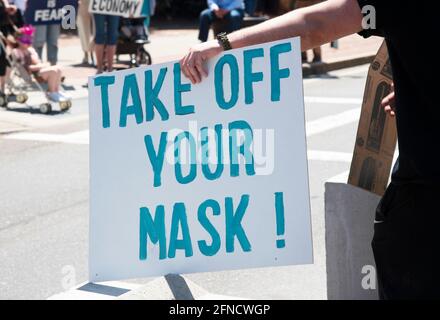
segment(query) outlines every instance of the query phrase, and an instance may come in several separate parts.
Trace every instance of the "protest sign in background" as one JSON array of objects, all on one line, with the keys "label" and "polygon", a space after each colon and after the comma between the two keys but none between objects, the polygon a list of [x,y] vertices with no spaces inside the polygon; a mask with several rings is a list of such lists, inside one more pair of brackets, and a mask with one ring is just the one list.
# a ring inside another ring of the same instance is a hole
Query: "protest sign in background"
[{"label": "protest sign in background", "polygon": [[90,0],[89,8],[89,12],[109,15],[113,15],[125,17],[138,17],[142,16],[142,9],[144,0]]},{"label": "protest sign in background", "polygon": [[244,268],[312,263],[312,247],[300,48],[300,40],[296,38],[226,52],[206,62],[209,75],[201,84],[193,85],[181,74],[179,63],[174,62],[98,75],[89,79],[91,181],[90,198],[90,281],[96,281]]},{"label": "protest sign in background", "polygon": [[24,16],[27,24],[37,25],[56,24],[60,24],[64,14],[62,9],[66,6],[72,6],[76,9],[78,4],[78,0],[34,0],[32,1],[27,1],[27,5]]}]

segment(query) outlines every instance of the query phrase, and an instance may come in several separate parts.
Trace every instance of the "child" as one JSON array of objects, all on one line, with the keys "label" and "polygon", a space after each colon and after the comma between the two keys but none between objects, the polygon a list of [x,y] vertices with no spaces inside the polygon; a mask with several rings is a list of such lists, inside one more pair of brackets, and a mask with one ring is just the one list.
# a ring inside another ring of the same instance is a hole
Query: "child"
[{"label": "child", "polygon": [[26,26],[19,29],[16,38],[18,45],[18,47],[13,50],[13,55],[17,60],[26,70],[29,74],[33,74],[38,81],[41,80],[47,83],[48,87],[47,95],[50,100],[56,102],[65,101],[71,99],[67,95],[60,90],[60,86],[62,78],[61,69],[57,66],[51,66],[48,64],[41,62],[36,51],[31,45],[33,36],[35,29],[31,26]]}]

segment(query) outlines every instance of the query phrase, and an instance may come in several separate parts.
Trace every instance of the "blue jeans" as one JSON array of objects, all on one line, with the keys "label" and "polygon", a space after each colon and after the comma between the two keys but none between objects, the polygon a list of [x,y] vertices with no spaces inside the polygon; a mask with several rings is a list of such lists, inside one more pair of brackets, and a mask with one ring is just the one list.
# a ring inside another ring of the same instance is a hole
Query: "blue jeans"
[{"label": "blue jeans", "polygon": [[245,6],[245,10],[248,15],[253,16],[255,12],[257,5],[257,1],[259,0],[244,0]]},{"label": "blue jeans", "polygon": [[98,45],[116,45],[118,37],[119,16],[106,15],[98,14],[93,14],[94,19],[95,23],[95,43]]},{"label": "blue jeans", "polygon": [[[211,9],[207,9],[202,11],[200,15],[199,38],[202,42],[206,42],[208,38],[210,28],[212,23],[217,20],[220,20]],[[244,15],[244,9],[233,9],[222,18],[227,22],[227,32],[229,33],[236,30],[240,29],[241,25]]]},{"label": "blue jeans", "polygon": [[54,65],[57,63],[58,51],[58,40],[60,33],[60,24],[52,24],[50,25],[35,25],[36,30],[34,35],[33,46],[37,53],[40,59],[42,60],[42,54],[45,43],[47,44],[47,49],[46,47],[47,55],[47,61]]}]

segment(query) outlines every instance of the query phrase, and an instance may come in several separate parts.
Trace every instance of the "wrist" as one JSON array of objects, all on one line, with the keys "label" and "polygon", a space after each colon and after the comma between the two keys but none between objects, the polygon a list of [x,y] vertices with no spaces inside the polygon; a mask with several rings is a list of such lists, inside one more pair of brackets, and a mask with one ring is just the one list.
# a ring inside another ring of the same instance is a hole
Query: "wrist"
[{"label": "wrist", "polygon": [[219,33],[216,38],[217,38],[217,41],[220,48],[222,48],[223,51],[231,50],[232,48],[231,44],[226,33],[227,32],[221,32],[223,33]]}]

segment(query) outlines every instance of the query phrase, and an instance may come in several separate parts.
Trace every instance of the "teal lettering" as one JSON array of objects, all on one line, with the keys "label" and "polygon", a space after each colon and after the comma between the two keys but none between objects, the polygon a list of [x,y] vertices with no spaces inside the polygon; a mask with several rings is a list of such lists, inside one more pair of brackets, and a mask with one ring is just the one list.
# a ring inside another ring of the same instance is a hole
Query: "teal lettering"
[{"label": "teal lettering", "polygon": [[[238,100],[239,90],[239,74],[238,63],[235,57],[230,54],[226,54],[218,60],[214,71],[215,91],[216,101],[219,107],[225,110],[230,109],[235,106]],[[224,90],[223,81],[224,83],[223,71],[224,67],[227,63],[230,69],[231,83],[231,97],[229,101],[226,101],[224,95]]]},{"label": "teal lettering", "polygon": [[254,73],[252,69],[253,59],[259,57],[264,57],[264,51],[261,47],[257,49],[245,50],[243,54],[244,54],[244,74],[245,96],[245,104],[252,104],[254,101],[253,87],[253,83],[263,81],[263,72],[256,72]]},{"label": "teal lettering", "polygon": [[[168,258],[174,258],[176,255],[176,250],[180,249],[185,251],[185,257],[190,257],[193,255],[193,251],[191,243],[191,239],[188,225],[187,220],[187,216],[185,206],[183,203],[176,203],[173,208],[173,212],[171,226],[170,239],[168,255]],[[181,229],[182,239],[178,239],[179,228]]]},{"label": "teal lettering", "polygon": [[153,187],[157,187],[161,186],[161,174],[163,167],[164,160],[167,142],[167,132],[162,132],[160,138],[159,146],[156,154],[155,150],[153,140],[151,135],[147,135],[144,137],[144,141],[148,156],[153,169],[154,174],[154,178]]},{"label": "teal lettering", "polygon": [[[124,77],[124,82],[121,103],[120,114],[120,118],[119,127],[126,127],[127,116],[131,114],[135,114],[136,122],[138,124],[142,123],[143,119],[143,115],[141,102],[140,98],[139,89],[135,74],[131,74]],[[128,105],[128,99],[130,95],[132,99],[132,105]]]},{"label": "teal lettering", "polygon": [[152,71],[150,70],[145,71],[145,89],[146,117],[146,121],[150,121],[154,119],[154,106],[160,115],[162,120],[165,121],[169,119],[169,114],[165,107],[163,103],[159,98],[159,94],[164,82],[165,76],[167,72],[167,68],[165,67],[160,70],[157,80],[153,88]]},{"label": "teal lettering", "polygon": [[236,236],[244,252],[251,252],[251,246],[249,241],[247,237],[241,224],[244,215],[248,206],[249,200],[249,195],[246,194],[241,196],[240,202],[234,214],[233,198],[229,197],[225,198],[226,222],[226,252],[234,252],[234,241]]},{"label": "teal lettering", "polygon": [[194,113],[194,105],[190,105],[182,106],[182,93],[191,91],[191,83],[181,84],[181,71],[179,63],[175,63],[173,68],[174,78],[174,95],[175,111],[176,115],[185,115]]},{"label": "teal lettering", "polygon": [[140,222],[139,245],[139,260],[147,260],[147,237],[150,237],[150,239],[153,244],[157,244],[159,241],[159,259],[161,260],[166,258],[166,237],[165,233],[164,212],[164,206],[162,205],[157,206],[154,220],[151,216],[149,209],[145,207],[140,208]]},{"label": "teal lettering", "polygon": [[217,201],[210,199],[208,199],[201,204],[198,209],[198,219],[203,228],[208,232],[212,240],[209,246],[206,240],[199,240],[198,244],[200,252],[206,256],[212,256],[216,254],[219,250],[221,245],[221,241],[220,236],[216,229],[208,219],[207,214],[208,209],[211,209],[214,216],[220,215],[220,207]]},{"label": "teal lettering", "polygon": [[110,115],[109,102],[108,87],[113,84],[115,83],[115,76],[100,76],[94,79],[94,85],[100,87],[101,96],[102,114],[102,124],[103,128],[108,128],[110,125]]},{"label": "teal lettering", "polygon": [[292,50],[291,44],[290,42],[284,43],[276,45],[270,48],[271,73],[271,101],[280,101],[280,83],[282,78],[288,78],[290,75],[290,70],[287,68],[280,69],[279,62],[279,55],[282,53],[286,53]]}]

